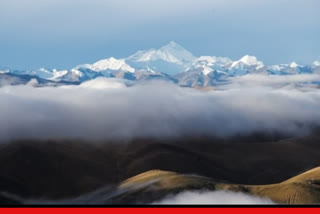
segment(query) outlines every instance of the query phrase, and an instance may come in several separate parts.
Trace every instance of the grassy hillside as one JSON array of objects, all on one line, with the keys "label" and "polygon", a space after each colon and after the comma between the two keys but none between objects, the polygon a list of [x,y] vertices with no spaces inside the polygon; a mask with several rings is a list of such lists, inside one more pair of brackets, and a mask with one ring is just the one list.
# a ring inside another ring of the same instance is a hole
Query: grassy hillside
[{"label": "grassy hillside", "polygon": [[154,201],[160,200],[163,196],[177,193],[188,190],[204,190],[208,191],[221,190],[227,190],[236,192],[240,192],[270,199],[277,203],[284,204],[320,204],[320,167],[319,167],[297,176],[281,183],[268,185],[252,185],[230,184],[220,183],[209,178],[202,177],[191,175],[183,175],[171,172],[155,170],[149,171],[133,177],[123,182],[119,187],[121,189],[125,188],[128,189],[125,193],[112,199],[113,202],[138,203],[150,203]]},{"label": "grassy hillside", "polygon": [[[201,137],[197,138],[163,139],[136,139],[124,142],[120,141],[112,142],[87,142],[76,140],[59,140],[41,141],[27,140],[1,144],[0,149],[0,191],[30,198],[61,199],[73,197],[93,191],[107,185],[114,185],[126,179],[147,171],[155,169],[166,171],[171,171],[182,174],[194,174],[209,178],[219,183],[232,183],[248,185],[258,185],[279,183],[301,173],[320,165],[320,139],[318,135],[300,138],[284,138],[275,136],[253,135],[251,136],[240,136],[230,139],[221,139]],[[263,191],[258,188],[252,191],[263,195]],[[0,197],[0,203],[6,199]]]}]

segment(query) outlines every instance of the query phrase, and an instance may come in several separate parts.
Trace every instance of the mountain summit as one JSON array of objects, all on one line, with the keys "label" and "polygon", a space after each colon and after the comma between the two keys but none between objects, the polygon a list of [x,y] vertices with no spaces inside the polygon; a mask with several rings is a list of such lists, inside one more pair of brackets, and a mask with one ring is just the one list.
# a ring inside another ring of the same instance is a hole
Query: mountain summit
[{"label": "mountain summit", "polygon": [[164,73],[170,75],[175,75],[184,71],[189,67],[196,58],[193,54],[185,49],[174,41],[171,41],[170,43],[158,49],[152,49],[141,51],[141,50],[126,59],[126,61],[131,67],[135,67],[139,70],[144,70],[152,72],[157,72]]},{"label": "mountain summit", "polygon": [[256,56],[245,55],[245,56],[240,59],[241,60],[235,61],[233,62],[231,66],[231,67],[235,67],[239,65],[239,64],[243,64],[247,66],[255,66],[253,65],[260,66],[264,64],[256,59],[258,58],[254,57]]},{"label": "mountain summit", "polygon": [[155,61],[160,60],[172,63],[181,64],[181,65],[187,63],[192,63],[196,58],[193,54],[172,40],[170,43],[158,49],[151,49],[143,51],[139,51],[133,55],[127,58],[127,60],[136,62],[140,62]]},{"label": "mountain summit", "polygon": [[127,71],[132,73],[136,70],[135,69],[126,64],[124,59],[115,59],[114,57],[110,57],[112,58],[101,60],[88,67],[92,70],[97,71],[112,70],[116,70]]}]

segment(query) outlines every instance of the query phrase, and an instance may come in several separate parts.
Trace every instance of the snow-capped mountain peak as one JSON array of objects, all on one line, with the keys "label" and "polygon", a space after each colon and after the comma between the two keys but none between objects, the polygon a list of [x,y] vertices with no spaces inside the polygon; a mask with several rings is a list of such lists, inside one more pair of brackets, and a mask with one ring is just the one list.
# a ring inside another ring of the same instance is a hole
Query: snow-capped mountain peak
[{"label": "snow-capped mountain peak", "polygon": [[235,61],[231,64],[231,68],[235,68],[239,69],[244,67],[245,66],[254,66],[259,67],[259,68],[264,66],[264,63],[260,61],[259,62],[255,56],[246,55],[244,56],[240,59],[241,60]]},{"label": "snow-capped mountain peak", "polygon": [[182,46],[178,44],[174,41],[169,42],[167,45],[165,45],[159,49],[165,48],[163,49],[180,49],[185,50]]},{"label": "snow-capped mountain peak", "polygon": [[281,64],[277,65],[272,65],[268,67],[271,71],[276,72],[278,72],[286,68],[287,68],[288,65],[286,64]]},{"label": "snow-capped mountain peak", "polygon": [[204,64],[204,63],[209,66],[212,66],[216,64],[217,65],[226,65],[232,62],[229,58],[225,57],[208,56],[202,56],[197,59],[196,59],[194,63],[200,63]]},{"label": "snow-capped mountain peak", "polygon": [[253,65],[258,64],[258,61],[256,57],[254,56],[245,55],[245,56],[240,59],[240,61],[241,61],[246,64],[249,65]]},{"label": "snow-capped mountain peak", "polygon": [[256,57],[254,56],[246,55],[240,59],[240,61],[248,65],[258,65],[262,63],[263,62],[258,61]]},{"label": "snow-capped mountain peak", "polygon": [[215,70],[217,71],[221,70],[225,70],[224,69],[223,67],[231,63],[232,62],[229,58],[212,56],[202,56],[198,58],[197,58],[187,70],[188,71],[193,71],[197,70],[198,71],[202,71],[202,75],[203,74],[207,76],[208,75]]},{"label": "snow-capped mountain peak", "polygon": [[10,73],[9,72],[11,71],[8,69],[0,69],[0,74]]},{"label": "snow-capped mountain peak", "polygon": [[129,61],[139,62],[143,62],[150,61],[152,60],[152,56],[155,54],[156,50],[154,49],[150,49],[148,50],[140,50],[133,55],[132,55],[126,59],[130,60]]},{"label": "snow-capped mountain peak", "polygon": [[295,62],[293,62],[289,64],[289,67],[292,68],[297,68],[298,66],[299,65]]},{"label": "snow-capped mountain peak", "polygon": [[156,50],[157,49],[152,49],[144,51],[139,51],[133,55],[128,58],[128,60],[136,62],[140,62],[155,61],[160,60],[168,62],[177,64],[181,64],[190,63],[196,59],[192,54],[181,46],[176,43],[172,41],[168,44]]},{"label": "snow-capped mountain peak", "polygon": [[320,61],[314,61],[312,65],[317,67],[320,66]]},{"label": "snow-capped mountain peak", "polygon": [[101,60],[91,65],[87,65],[88,68],[94,71],[114,70],[118,70],[127,71],[132,73],[136,72],[134,71],[136,70],[127,64],[126,63],[124,59],[117,59],[113,57],[110,58]]}]

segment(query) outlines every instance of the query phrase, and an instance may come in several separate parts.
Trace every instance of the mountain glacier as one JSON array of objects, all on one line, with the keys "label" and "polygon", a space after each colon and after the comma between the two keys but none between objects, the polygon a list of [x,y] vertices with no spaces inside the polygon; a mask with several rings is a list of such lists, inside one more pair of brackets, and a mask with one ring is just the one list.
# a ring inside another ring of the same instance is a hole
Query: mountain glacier
[{"label": "mountain glacier", "polygon": [[[205,56],[196,57],[190,52],[178,44],[172,41],[168,44],[158,49],[141,50],[126,58],[118,59],[113,57],[100,60],[92,64],[87,64],[79,65],[69,70],[62,70],[43,68],[36,70],[16,70],[5,68],[0,70],[0,80],[14,74],[14,78],[29,79],[33,77],[54,83],[65,83],[76,84],[99,77],[126,79],[132,81],[146,81],[156,79],[167,80],[186,87],[198,87],[215,86],[224,83],[233,77],[244,76],[250,74],[277,75],[317,74],[320,74],[320,62],[316,61],[310,65],[299,65],[294,62],[288,64],[270,65],[266,65],[254,56],[246,55],[240,59],[234,61],[227,57]],[[20,82],[26,82],[21,80]]]}]

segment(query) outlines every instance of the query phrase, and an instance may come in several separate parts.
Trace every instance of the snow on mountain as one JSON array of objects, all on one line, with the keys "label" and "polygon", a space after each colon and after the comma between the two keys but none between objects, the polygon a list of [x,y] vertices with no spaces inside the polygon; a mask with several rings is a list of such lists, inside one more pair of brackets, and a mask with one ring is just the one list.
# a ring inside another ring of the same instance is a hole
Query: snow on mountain
[{"label": "snow on mountain", "polygon": [[278,64],[280,65],[275,65],[269,66],[269,70],[270,69],[274,71],[280,71],[288,66],[284,64]]},{"label": "snow on mountain", "polygon": [[114,70],[125,71],[127,71],[133,73],[135,72],[135,69],[130,66],[131,65],[126,64],[125,59],[116,59],[112,57],[110,58],[101,60],[91,65],[87,65],[88,68],[94,71]]},{"label": "snow on mountain", "polygon": [[127,58],[129,61],[140,62],[154,61],[161,60],[172,63],[180,64],[181,65],[190,63],[196,59],[196,57],[192,56],[194,55],[173,41],[170,42],[170,43],[164,46],[157,50],[156,49],[152,49],[144,51],[139,51],[133,55]]},{"label": "snow on mountain", "polygon": [[178,83],[179,85],[187,87],[207,87],[219,85],[225,83],[227,77],[226,72],[222,71],[218,71],[214,70],[208,73],[207,73],[202,70],[190,70],[192,71],[185,72],[178,74],[175,76],[179,82]]},{"label": "snow on mountain", "polygon": [[320,74],[320,62],[316,61],[311,65],[299,65],[295,63],[266,66],[254,56],[246,55],[240,59],[235,61],[225,57],[207,56],[196,57],[181,46],[174,42],[170,43],[158,49],[154,49],[139,51],[127,58],[117,59],[113,57],[101,60],[91,64],[79,65],[72,69],[68,70],[62,70],[41,68],[37,70],[12,70],[4,68],[0,68],[0,74],[27,75],[45,80],[49,80],[58,84],[70,84],[66,82],[72,82],[76,84],[101,77],[129,80],[133,82],[142,81],[147,81],[155,79],[159,79],[174,82],[180,85],[192,87],[203,86],[213,86],[225,83],[231,77],[243,76],[249,74],[280,75],[285,75],[308,74],[313,73]]},{"label": "snow on mountain", "polygon": [[258,59],[254,56],[246,55],[245,56],[238,60],[231,63],[227,66],[226,67],[229,74],[229,75],[234,76],[239,76],[254,72],[254,73],[263,72],[265,67],[263,62],[256,60]]},{"label": "snow on mountain", "polygon": [[289,65],[290,68],[297,68],[299,65],[295,62],[291,62]]},{"label": "snow on mountain", "polygon": [[10,73],[9,72],[11,71],[8,69],[0,69],[0,74]]},{"label": "snow on mountain", "polygon": [[8,72],[9,73],[0,73],[0,87],[7,85],[28,85],[37,87],[42,86],[56,86],[73,84],[74,83],[62,82],[57,82],[45,79],[39,77],[34,75],[22,74],[16,74]]},{"label": "snow on mountain", "polygon": [[317,61],[313,62],[313,63],[311,68],[313,73],[320,74],[320,61]]},{"label": "snow on mountain", "polygon": [[277,65],[274,65],[270,66],[269,65],[267,69],[269,74],[279,75],[283,75],[285,73],[281,72],[288,67],[288,64],[281,64]]},{"label": "snow on mountain", "polygon": [[198,58],[195,61],[195,63],[206,63],[207,66],[220,65],[226,65],[232,62],[232,60],[226,57],[207,56],[202,56]]},{"label": "snow on mountain", "polygon": [[314,68],[311,67],[313,66],[300,65],[295,62],[291,62],[290,64],[282,64],[270,66],[268,66],[268,72],[269,74],[280,75],[286,75],[303,74],[312,73],[314,72]]},{"label": "snow on mountain", "polygon": [[104,76],[102,73],[90,70],[91,69],[83,68],[75,68],[66,72],[65,74],[61,75],[54,79],[55,81],[59,81],[76,82],[82,82],[100,77],[102,76],[106,77],[108,76]]},{"label": "snow on mountain", "polygon": [[259,65],[259,67],[264,66],[263,62],[256,60],[258,59],[254,56],[245,55],[245,56],[240,59],[241,60],[235,61],[231,64],[231,68],[242,68],[248,66],[254,66],[258,67]]},{"label": "snow on mountain", "polygon": [[20,75],[27,75],[36,76],[43,79],[48,79],[53,77],[53,75],[52,70],[44,68],[39,68],[41,69],[33,70],[10,70],[9,72],[13,74]]},{"label": "snow on mountain", "polygon": [[233,62],[228,58],[211,56],[201,56],[195,60],[189,68],[184,72],[180,73],[175,76],[179,81],[179,85],[190,87],[204,87],[218,85],[222,83],[227,75],[226,66]]},{"label": "snow on mountain", "polygon": [[43,79],[49,79],[53,77],[54,77],[53,71],[49,69],[44,68],[40,68],[40,69],[29,72],[28,74],[31,75],[37,76]]},{"label": "snow on mountain", "polygon": [[292,62],[286,67],[288,68],[283,69],[282,72],[285,72],[283,73],[291,75],[294,74],[311,73],[312,73],[312,68],[309,66],[298,65],[297,63],[293,62]]},{"label": "snow on mountain", "polygon": [[312,65],[316,67],[320,67],[320,61],[314,61]]},{"label": "snow on mountain", "polygon": [[18,75],[28,75],[37,77],[42,79],[53,80],[57,79],[61,76],[65,75],[68,71],[66,70],[59,71],[56,69],[51,70],[46,68],[39,68],[41,69],[33,70],[7,70],[7,73],[10,73]]},{"label": "snow on mountain", "polygon": [[194,61],[187,71],[190,71],[197,70],[201,72],[205,75],[207,75],[215,70],[220,71],[224,70],[224,66],[231,63],[232,62],[229,58],[210,56],[201,56]]},{"label": "snow on mountain", "polygon": [[77,82],[81,81],[81,80],[84,75],[82,72],[76,69],[72,69],[65,74],[66,75],[61,76],[61,79],[67,81]]},{"label": "snow on mountain", "polygon": [[213,69],[209,67],[203,67],[203,70],[202,71],[204,75],[207,75],[213,71]]},{"label": "snow on mountain", "polygon": [[72,81],[81,82],[99,77],[115,77],[118,75],[114,73],[125,73],[121,76],[129,76],[125,74],[128,73],[134,73],[135,69],[130,66],[126,63],[124,59],[117,59],[113,57],[110,58],[101,60],[93,64],[87,64],[79,65],[72,69],[68,71],[62,71],[54,73],[55,75],[52,79],[59,80]]},{"label": "snow on mountain", "polygon": [[50,79],[57,79],[64,75],[68,73],[68,70],[66,70],[58,71],[57,69],[53,69],[53,77]]},{"label": "snow on mountain", "polygon": [[152,49],[143,51],[139,51],[133,55],[127,58],[126,61],[129,65],[139,70],[143,70],[153,72],[157,72],[164,73],[170,75],[174,75],[181,72],[185,71],[192,63],[196,58],[193,54],[188,51],[181,46],[174,42],[170,42],[169,44],[162,47],[158,49]]}]

